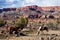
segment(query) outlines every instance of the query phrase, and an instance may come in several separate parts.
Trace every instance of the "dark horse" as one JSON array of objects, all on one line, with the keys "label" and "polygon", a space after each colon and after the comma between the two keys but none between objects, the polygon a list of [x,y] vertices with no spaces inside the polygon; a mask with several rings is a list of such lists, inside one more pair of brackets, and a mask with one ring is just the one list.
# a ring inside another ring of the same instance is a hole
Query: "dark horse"
[{"label": "dark horse", "polygon": [[11,34],[13,34],[13,31],[17,32],[20,27],[8,27],[8,32]]},{"label": "dark horse", "polygon": [[42,27],[40,26],[37,33],[39,36],[40,30],[42,33],[45,29],[48,33],[48,27]]},{"label": "dark horse", "polygon": [[[13,32],[16,32],[14,33],[18,35],[19,31],[21,31],[24,27],[23,26],[21,27],[8,27],[7,30],[9,33],[9,34],[13,34]],[[19,30],[19,29],[20,29],[21,30]]]},{"label": "dark horse", "polygon": [[1,33],[6,34],[7,34],[7,37],[10,33],[10,35],[14,33],[14,34],[18,34],[15,36],[23,35],[23,33],[21,33],[21,29],[22,31],[24,27],[24,25],[19,26],[21,27],[12,26],[8,26],[7,25],[6,30],[2,30]]}]

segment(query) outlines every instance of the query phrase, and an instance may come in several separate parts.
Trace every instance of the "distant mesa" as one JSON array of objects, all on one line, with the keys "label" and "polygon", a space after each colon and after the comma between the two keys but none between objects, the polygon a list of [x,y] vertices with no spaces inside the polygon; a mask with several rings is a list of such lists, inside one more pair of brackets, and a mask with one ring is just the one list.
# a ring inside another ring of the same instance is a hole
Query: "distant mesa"
[{"label": "distant mesa", "polygon": [[0,9],[0,13],[4,12],[3,11],[3,9]]},{"label": "distant mesa", "polygon": [[44,7],[40,7],[36,5],[31,5],[33,6],[28,6],[20,8],[18,8],[20,11],[25,10],[30,10],[39,12],[40,11],[49,11],[53,12],[56,11],[60,11],[60,6],[52,6]]},{"label": "distant mesa", "polygon": [[3,11],[15,11],[17,9],[15,8],[3,8]]},{"label": "distant mesa", "polygon": [[3,11],[7,12],[8,11],[16,11],[16,8],[2,8],[4,9],[0,9],[0,13],[4,12]]},{"label": "distant mesa", "polygon": [[28,6],[20,8],[6,8],[0,9],[0,13],[4,12],[3,11],[7,12],[8,11],[20,11],[18,12],[23,11],[35,11],[39,13],[41,13],[41,11],[48,11],[52,12],[56,11],[60,11],[60,6],[54,6],[44,7],[40,7],[36,5],[31,5],[33,6]]}]

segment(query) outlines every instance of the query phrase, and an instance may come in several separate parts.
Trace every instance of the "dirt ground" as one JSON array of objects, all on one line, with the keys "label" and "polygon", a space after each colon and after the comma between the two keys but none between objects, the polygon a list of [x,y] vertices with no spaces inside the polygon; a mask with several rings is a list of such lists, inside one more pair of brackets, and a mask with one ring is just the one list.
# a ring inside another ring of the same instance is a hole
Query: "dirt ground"
[{"label": "dirt ground", "polygon": [[[40,35],[36,35],[36,33],[34,34],[30,34],[29,36],[25,36],[15,37],[9,37],[11,38],[7,37],[6,39],[0,39],[1,40],[60,40],[60,30],[49,30],[49,32],[44,31],[44,36],[43,34],[42,36],[40,31]],[[46,35],[47,34],[49,35]]]}]

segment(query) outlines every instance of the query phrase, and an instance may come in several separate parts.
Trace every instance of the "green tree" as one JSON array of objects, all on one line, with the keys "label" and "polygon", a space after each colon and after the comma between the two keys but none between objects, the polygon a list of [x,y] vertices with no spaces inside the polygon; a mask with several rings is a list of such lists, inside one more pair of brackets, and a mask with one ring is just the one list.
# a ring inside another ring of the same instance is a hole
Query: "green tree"
[{"label": "green tree", "polygon": [[4,21],[0,19],[0,27],[5,25],[5,22]]},{"label": "green tree", "polygon": [[28,23],[28,19],[26,18],[21,17],[20,20],[19,18],[17,22],[15,22],[15,26],[17,27],[21,27],[22,28],[26,27]]}]

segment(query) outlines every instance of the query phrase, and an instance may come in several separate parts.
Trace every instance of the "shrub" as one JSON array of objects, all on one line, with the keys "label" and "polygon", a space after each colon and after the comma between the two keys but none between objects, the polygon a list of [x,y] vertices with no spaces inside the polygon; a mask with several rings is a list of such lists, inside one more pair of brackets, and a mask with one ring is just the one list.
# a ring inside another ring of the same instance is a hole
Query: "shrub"
[{"label": "shrub", "polygon": [[26,18],[21,17],[20,20],[19,18],[17,22],[15,22],[15,26],[18,27],[22,27],[22,28],[26,27],[28,23],[28,19]]},{"label": "shrub", "polygon": [[4,21],[0,19],[0,27],[5,25],[5,22]]}]

